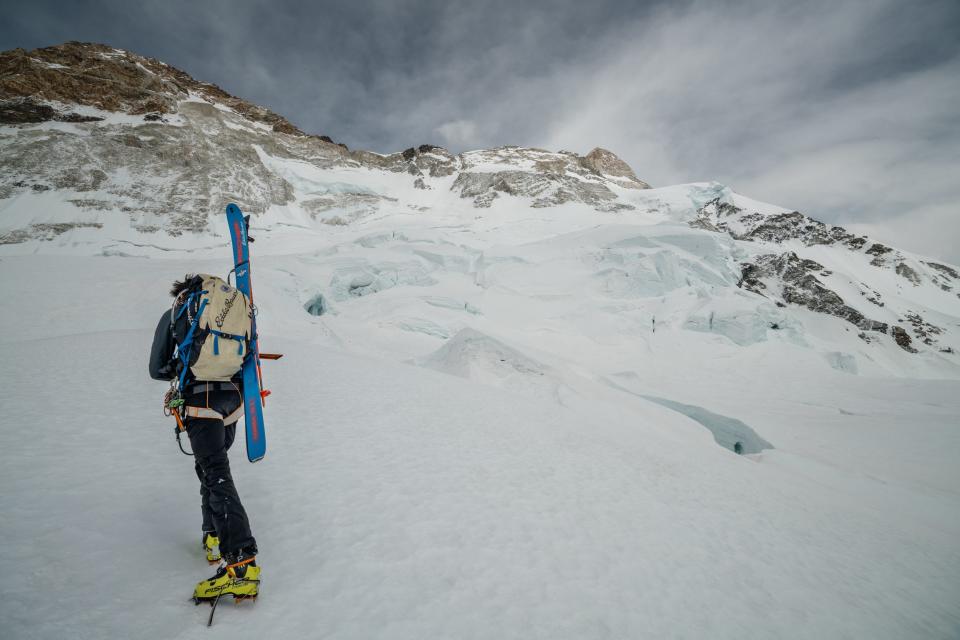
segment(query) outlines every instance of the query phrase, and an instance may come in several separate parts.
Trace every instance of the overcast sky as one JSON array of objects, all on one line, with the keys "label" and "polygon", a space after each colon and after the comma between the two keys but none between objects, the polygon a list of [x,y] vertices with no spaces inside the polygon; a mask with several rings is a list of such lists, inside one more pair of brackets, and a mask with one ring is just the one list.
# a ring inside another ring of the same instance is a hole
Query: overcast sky
[{"label": "overcast sky", "polygon": [[624,158],[641,178],[656,186],[714,179],[752,197],[801,210],[814,217],[869,233],[896,245],[960,264],[960,0],[634,2],[605,0],[308,2],[264,1],[58,2],[1,0],[0,49],[41,47],[73,40],[101,42],[160,59],[242,97],[275,110],[308,132],[325,134],[352,147],[388,152],[423,143],[440,144],[454,151],[511,144],[581,152],[603,145]]}]

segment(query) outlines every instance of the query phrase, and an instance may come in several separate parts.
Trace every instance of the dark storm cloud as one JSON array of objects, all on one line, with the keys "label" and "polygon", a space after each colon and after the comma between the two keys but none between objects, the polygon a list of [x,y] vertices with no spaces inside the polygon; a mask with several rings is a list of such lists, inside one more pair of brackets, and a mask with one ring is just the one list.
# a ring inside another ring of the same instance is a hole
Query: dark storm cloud
[{"label": "dark storm cloud", "polygon": [[551,2],[161,2],[11,3],[0,26],[0,48],[45,46],[73,39],[103,42],[157,58],[282,114],[307,131],[326,134],[353,147],[389,152],[428,141],[456,150],[512,143],[585,152],[600,144],[623,156],[642,178],[658,185],[697,180],[719,180],[746,194],[869,231],[900,246],[960,262],[960,216],[956,206],[960,166],[960,3],[954,1],[670,2],[557,1]]},{"label": "dark storm cloud", "polygon": [[[504,87],[539,78],[584,54],[597,55],[592,42],[606,33],[612,16],[620,12],[616,3],[546,2],[407,2],[179,1],[136,4],[119,1],[62,3],[36,2],[7,13],[12,19],[0,27],[0,48],[39,47],[72,39],[101,42],[161,59],[245,98],[274,109],[307,131],[327,134],[352,146],[382,151],[394,151],[420,142],[437,141],[436,126],[486,110],[485,104],[512,97],[500,92]],[[538,119],[521,108],[491,135],[501,143],[513,142]],[[635,17],[646,12],[639,3],[631,12]],[[534,131],[524,139],[534,141],[541,134]]]}]

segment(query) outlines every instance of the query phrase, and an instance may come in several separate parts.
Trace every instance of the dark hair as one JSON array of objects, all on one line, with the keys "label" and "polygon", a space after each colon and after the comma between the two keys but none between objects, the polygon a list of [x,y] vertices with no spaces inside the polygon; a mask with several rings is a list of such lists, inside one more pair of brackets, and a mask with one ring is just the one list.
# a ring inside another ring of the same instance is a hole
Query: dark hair
[{"label": "dark hair", "polygon": [[176,297],[191,286],[192,282],[196,276],[193,274],[186,274],[183,281],[174,281],[169,293],[172,297]]}]

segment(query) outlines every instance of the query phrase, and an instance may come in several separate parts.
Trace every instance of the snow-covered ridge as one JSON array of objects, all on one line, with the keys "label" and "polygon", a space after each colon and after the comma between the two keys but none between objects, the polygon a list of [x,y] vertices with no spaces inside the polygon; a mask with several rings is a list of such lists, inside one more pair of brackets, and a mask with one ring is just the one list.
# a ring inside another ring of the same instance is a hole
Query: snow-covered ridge
[{"label": "snow-covered ridge", "polygon": [[[831,251],[815,251],[810,254],[839,257],[873,267],[870,280],[890,276],[877,271],[893,272],[899,291],[907,284],[928,300],[937,300],[947,308],[954,308],[952,296],[960,298],[960,275],[953,267],[912,255],[846,231],[843,227],[825,224],[795,211],[776,211],[760,203],[732,197],[728,194],[713,199],[697,209],[697,217],[689,223],[692,227],[729,234],[733,238],[765,247],[771,253],[762,253],[760,247],[749,260],[741,263],[742,273],[739,286],[774,300],[780,305],[791,303],[844,319],[866,332],[890,333],[901,348],[915,353],[910,332],[896,322],[906,322],[913,326],[913,334],[929,346],[938,347],[943,328],[926,320],[919,310],[897,305],[891,315],[882,294],[863,281],[854,284],[863,298],[876,307],[865,314],[845,303],[839,293],[829,286],[834,272],[811,257],[800,259],[795,250],[830,247]],[[871,339],[866,333],[859,333],[860,338],[867,341]],[[943,352],[952,353],[954,347],[946,346]],[[890,321],[875,320],[870,317],[882,317]]]},{"label": "snow-covered ridge", "polygon": [[[70,43],[59,47],[0,55],[0,253],[42,252],[117,255],[159,255],[214,246],[226,239],[218,219],[227,202],[236,202],[253,217],[260,236],[285,238],[291,229],[331,250],[330,266],[301,293],[308,301],[319,294],[347,316],[363,307],[358,299],[388,291],[417,295],[417,288],[443,288],[449,279],[471,279],[474,287],[511,290],[545,313],[547,299],[590,300],[582,314],[597,321],[609,312],[620,326],[603,340],[614,341],[636,330],[673,330],[719,337],[743,348],[782,339],[822,353],[824,365],[844,370],[899,375],[918,368],[933,376],[955,376],[960,285],[956,267],[897,250],[781,207],[757,202],[714,182],[651,189],[615,154],[600,148],[583,155],[511,146],[456,154],[428,144],[388,155],[349,149],[325,137],[306,135],[281,118],[162,63],[108,47]],[[385,317],[376,331],[402,330],[447,340],[469,325],[444,323],[433,306],[424,315]],[[531,257],[544,246],[567,248],[549,259],[566,269],[567,277],[544,286],[523,286],[528,277],[549,280],[549,268]],[[392,255],[391,259],[342,259],[375,236],[393,239],[371,249]],[[467,299],[475,320],[487,317],[480,300]],[[803,317],[801,311],[831,318],[826,329]],[[573,334],[593,329],[574,322],[561,330]],[[424,298],[460,298],[439,290]],[[425,353],[403,353],[402,358],[422,358]],[[110,91],[99,81],[109,76]]]},{"label": "snow-covered ridge", "polygon": [[[0,169],[0,200],[20,199],[20,208],[34,207],[32,194],[55,190],[69,192],[61,199],[87,212],[119,213],[140,231],[160,230],[172,235],[209,231],[208,214],[234,200],[256,216],[275,206],[296,205],[312,216],[342,206],[369,214],[379,210],[376,199],[299,200],[292,185],[265,165],[258,148],[271,157],[300,161],[322,169],[365,169],[411,176],[409,184],[423,191],[452,188],[443,178],[456,176],[455,191],[481,208],[498,196],[533,197],[535,207],[582,201],[598,209],[629,210],[632,206],[618,201],[617,190],[646,188],[625,163],[610,152],[598,148],[584,156],[513,147],[455,155],[429,144],[386,155],[359,150],[351,151],[326,136],[308,136],[276,114],[235,97],[160,62],[100,45],[68,44],[27,53],[20,50],[0,54]],[[49,237],[49,232],[24,225],[13,227],[7,214],[5,242],[33,237]],[[77,214],[65,209],[56,222],[72,225]],[[378,201],[391,202],[392,195],[382,192]],[[357,217],[351,214],[336,218],[342,220]],[[46,218],[31,224],[50,224]]]}]

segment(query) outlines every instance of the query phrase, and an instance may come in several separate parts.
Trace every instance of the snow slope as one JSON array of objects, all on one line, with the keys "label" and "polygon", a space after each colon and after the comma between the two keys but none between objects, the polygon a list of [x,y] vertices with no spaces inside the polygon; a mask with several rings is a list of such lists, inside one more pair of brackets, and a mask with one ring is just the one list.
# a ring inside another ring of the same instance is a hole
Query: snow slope
[{"label": "snow slope", "polygon": [[[159,414],[163,385],[145,377],[146,353],[167,282],[188,270],[222,271],[228,249],[163,259],[66,256],[10,256],[0,259],[1,332],[7,365],[0,373],[3,566],[7,569],[0,599],[5,638],[301,637],[463,638],[782,637],[955,637],[958,627],[960,497],[957,493],[958,383],[853,376],[804,360],[787,364],[718,343],[711,357],[667,367],[653,345],[618,386],[701,405],[742,420],[777,448],[742,457],[720,447],[702,426],[668,408],[640,399],[532,348],[514,349],[492,337],[471,353],[472,375],[455,348],[430,352],[443,338],[391,326],[360,344],[365,316],[339,301],[337,319],[360,321],[355,335],[306,314],[293,300],[291,262],[321,261],[329,251],[273,253],[295,241],[254,245],[264,348],[288,354],[267,366],[269,450],[263,463],[247,465],[239,444],[233,451],[234,471],[262,550],[263,592],[259,602],[222,606],[211,630],[204,627],[208,610],[187,601],[193,582],[209,574],[198,546],[199,502],[191,460],[175,450],[171,423]],[[490,318],[495,304],[478,316],[432,296],[437,325],[451,317]],[[396,361],[403,351],[424,353],[427,367]],[[550,378],[551,394],[518,378]],[[550,299],[548,282],[523,282]],[[519,337],[525,331],[501,325],[499,334]],[[358,300],[389,297],[397,287]]]}]

